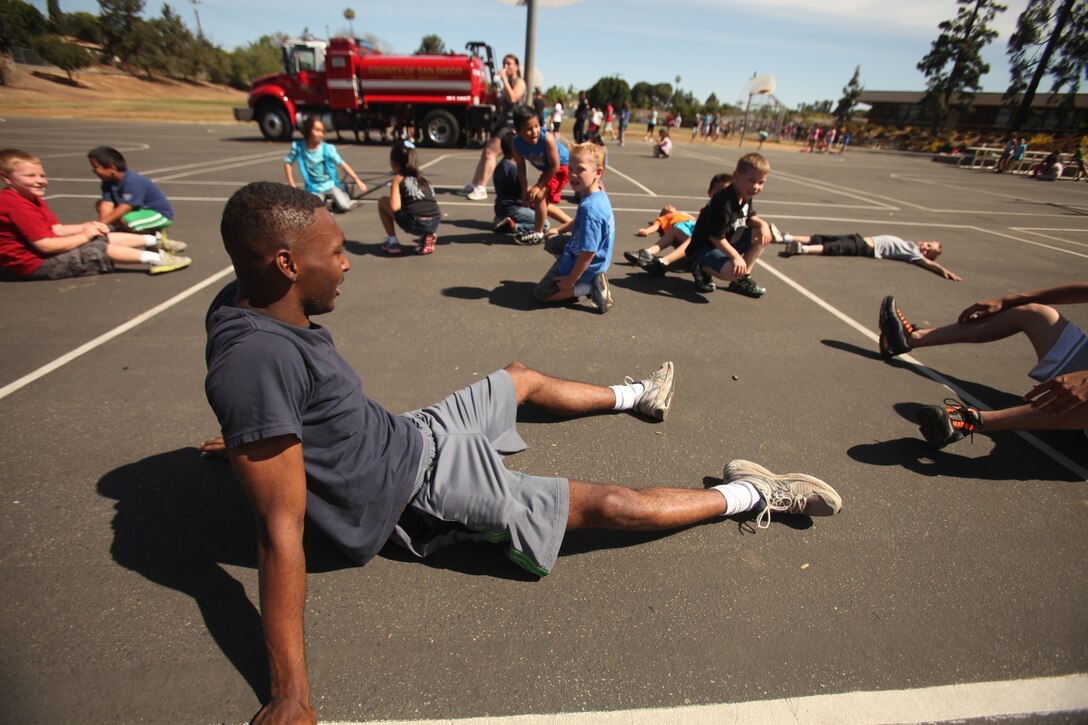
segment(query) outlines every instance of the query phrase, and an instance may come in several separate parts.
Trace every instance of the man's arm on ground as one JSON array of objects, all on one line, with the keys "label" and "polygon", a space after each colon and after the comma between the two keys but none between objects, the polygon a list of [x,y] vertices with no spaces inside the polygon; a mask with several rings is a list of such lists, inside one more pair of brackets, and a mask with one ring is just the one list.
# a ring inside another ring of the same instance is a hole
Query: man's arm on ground
[{"label": "man's arm on ground", "polygon": [[913,263],[944,278],[956,281],[963,281],[960,277],[937,262],[926,258],[923,258]]},{"label": "man's arm on ground", "polygon": [[316,723],[316,714],[311,706],[305,658],[303,625],[306,595],[305,557],[302,542],[306,504],[306,485],[301,444],[295,436],[282,436],[227,450],[233,470],[250,500],[256,516],[258,528],[258,568],[261,614],[271,676],[271,700],[254,719],[253,723],[290,722]]},{"label": "man's arm on ground", "polygon": [[1031,303],[1054,304],[1074,304],[1088,302],[1088,282],[1077,282],[1043,289],[1009,295],[975,303],[960,313],[958,321],[964,323],[980,319],[1006,309]]}]

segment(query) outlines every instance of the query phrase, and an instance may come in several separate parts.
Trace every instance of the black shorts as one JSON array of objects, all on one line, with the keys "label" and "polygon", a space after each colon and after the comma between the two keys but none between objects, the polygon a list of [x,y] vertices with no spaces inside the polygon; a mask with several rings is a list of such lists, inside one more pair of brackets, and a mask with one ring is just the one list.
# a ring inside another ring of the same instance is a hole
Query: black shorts
[{"label": "black shorts", "polygon": [[823,256],[852,256],[875,257],[874,248],[869,246],[865,241],[863,236],[859,234],[851,234],[847,235],[812,235],[809,245],[823,245]]}]

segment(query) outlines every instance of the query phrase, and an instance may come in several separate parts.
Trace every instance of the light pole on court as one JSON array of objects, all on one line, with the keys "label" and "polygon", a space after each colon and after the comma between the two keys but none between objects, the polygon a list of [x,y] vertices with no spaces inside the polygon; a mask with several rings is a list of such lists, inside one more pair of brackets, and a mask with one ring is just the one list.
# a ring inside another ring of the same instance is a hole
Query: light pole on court
[{"label": "light pole on court", "polygon": [[507,4],[527,6],[525,54],[523,68],[523,76],[527,84],[526,94],[523,103],[532,98],[533,87],[542,85],[542,74],[539,81],[533,76],[535,65],[536,10],[538,6],[549,7],[561,7],[581,2],[583,0],[501,0]]}]

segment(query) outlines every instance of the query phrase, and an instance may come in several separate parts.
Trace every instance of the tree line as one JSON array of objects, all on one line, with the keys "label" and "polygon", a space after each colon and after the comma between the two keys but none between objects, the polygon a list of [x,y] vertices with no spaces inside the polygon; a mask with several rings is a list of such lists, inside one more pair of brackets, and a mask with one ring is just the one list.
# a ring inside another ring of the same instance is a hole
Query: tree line
[{"label": "tree line", "polygon": [[[48,0],[46,18],[37,8],[22,0],[0,0],[0,84],[9,85],[18,77],[11,54],[17,46],[35,50],[43,60],[71,74],[97,62],[115,63],[150,77],[161,76],[190,80],[203,80],[244,89],[258,76],[275,71],[282,65],[281,36],[265,36],[231,52],[213,44],[201,33],[194,35],[171,6],[164,4],[158,17],[143,19],[144,0],[99,0],[99,15],[85,12],[64,13],[57,0]],[[71,41],[73,40],[100,47],[101,55]]]}]

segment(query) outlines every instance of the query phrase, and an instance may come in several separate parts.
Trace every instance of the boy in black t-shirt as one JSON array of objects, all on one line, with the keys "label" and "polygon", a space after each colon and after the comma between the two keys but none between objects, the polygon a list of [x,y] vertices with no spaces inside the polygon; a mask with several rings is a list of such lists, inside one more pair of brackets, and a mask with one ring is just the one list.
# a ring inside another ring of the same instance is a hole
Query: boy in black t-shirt
[{"label": "boy in black t-shirt", "polygon": [[757,284],[750,274],[762,252],[773,239],[770,225],[755,214],[750,200],[761,191],[770,172],[770,165],[760,153],[749,153],[738,161],[731,184],[715,194],[699,215],[686,254],[693,267],[693,274],[698,292],[709,292],[715,289],[711,276],[730,282],[727,290],[755,298],[761,297],[766,289]]}]

